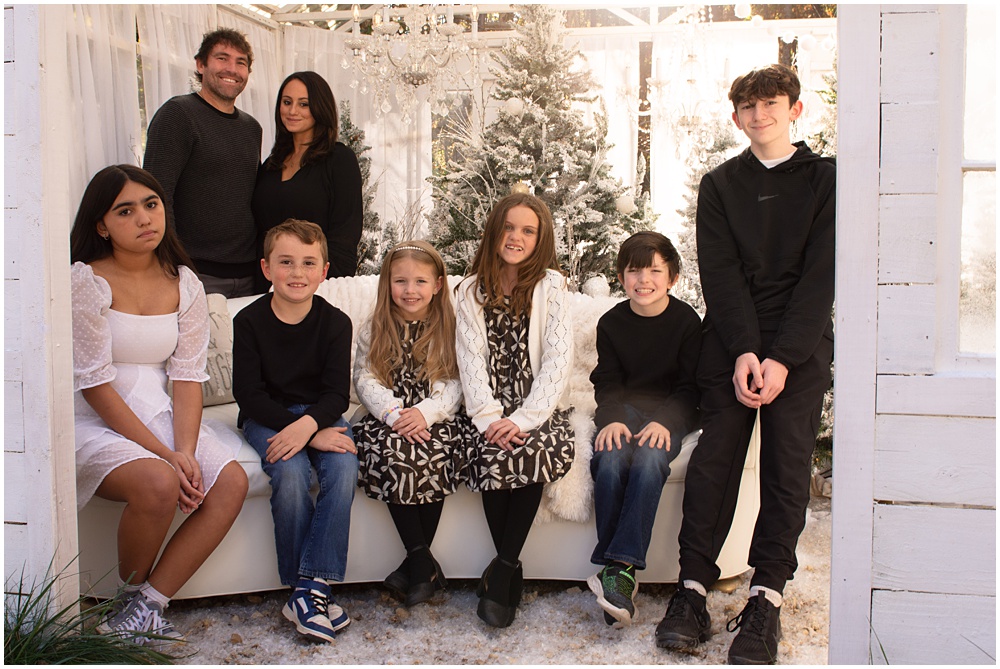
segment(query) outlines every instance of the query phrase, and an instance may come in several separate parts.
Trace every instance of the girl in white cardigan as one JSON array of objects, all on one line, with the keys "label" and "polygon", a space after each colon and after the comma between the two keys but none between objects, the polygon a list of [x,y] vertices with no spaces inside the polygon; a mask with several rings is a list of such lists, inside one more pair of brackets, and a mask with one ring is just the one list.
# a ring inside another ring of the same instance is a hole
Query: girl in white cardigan
[{"label": "girl in white cardigan", "polygon": [[569,374],[572,358],[572,329],[565,283],[556,261],[553,220],[547,207],[539,198],[518,192],[501,199],[490,212],[480,246],[463,282],[457,288],[457,352],[466,410],[476,429],[468,451],[470,489],[482,492],[484,509],[497,554],[480,580],[478,614],[486,623],[501,628],[512,624],[521,595],[523,572],[519,557],[539,505],[544,484],[563,477],[573,462],[574,446],[567,401]]},{"label": "girl in white cardigan", "polygon": [[382,264],[375,307],[371,317],[359,331],[353,380],[360,400],[369,413],[353,428],[360,460],[360,483],[369,497],[385,502],[408,555],[401,565],[385,579],[385,585],[409,607],[428,599],[447,582],[430,549],[447,495],[454,492],[465,476],[464,447],[474,430],[468,418],[459,411],[462,397],[455,352],[455,317],[446,286],[443,260],[431,245],[422,241],[405,241],[389,251]]}]

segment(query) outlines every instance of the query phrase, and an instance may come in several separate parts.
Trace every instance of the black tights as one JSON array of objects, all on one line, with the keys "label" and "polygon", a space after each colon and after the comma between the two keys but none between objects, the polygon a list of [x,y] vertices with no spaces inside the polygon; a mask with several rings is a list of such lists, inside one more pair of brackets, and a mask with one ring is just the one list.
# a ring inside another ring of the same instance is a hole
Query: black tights
[{"label": "black tights", "polygon": [[437,530],[443,508],[444,500],[436,502],[414,505],[388,504],[389,511],[403,544],[407,551],[410,573],[415,580],[429,580],[435,569],[429,549]]},{"label": "black tights", "polygon": [[535,483],[522,488],[487,491],[482,492],[483,507],[496,550],[500,558],[512,564],[517,563],[541,501],[544,483]]}]

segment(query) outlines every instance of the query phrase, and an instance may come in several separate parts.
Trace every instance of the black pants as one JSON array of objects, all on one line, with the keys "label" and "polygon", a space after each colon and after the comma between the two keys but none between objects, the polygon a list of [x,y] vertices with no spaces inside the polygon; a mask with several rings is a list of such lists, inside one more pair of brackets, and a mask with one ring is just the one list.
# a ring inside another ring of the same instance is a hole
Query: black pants
[{"label": "black pants", "polygon": [[[824,337],[810,359],[789,371],[784,391],[770,404],[760,408],[760,483],[761,505],[751,543],[748,564],[755,569],[751,583],[782,591],[787,580],[791,580],[797,567],[795,548],[804,525],[809,496],[812,456],[819,427],[823,395],[829,387],[833,341]],[[704,335],[698,369],[701,398],[702,435],[691,456],[686,475],[682,525],[680,535],[680,580],[695,580],[708,587],[718,579],[720,571],[716,563],[734,517],[743,470],[757,411],[737,402],[732,381],[734,362],[711,327]],[[774,333],[762,333],[765,352]]]}]

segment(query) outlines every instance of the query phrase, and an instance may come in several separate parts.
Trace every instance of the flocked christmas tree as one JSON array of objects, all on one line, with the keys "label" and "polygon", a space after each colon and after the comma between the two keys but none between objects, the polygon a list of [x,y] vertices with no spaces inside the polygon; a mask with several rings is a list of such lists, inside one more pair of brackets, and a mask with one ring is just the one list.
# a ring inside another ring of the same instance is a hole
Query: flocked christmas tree
[{"label": "flocked christmas tree", "polygon": [[589,71],[577,63],[583,58],[578,49],[563,45],[562,13],[543,5],[529,5],[516,8],[521,21],[517,27],[518,36],[491,54],[496,82],[490,96],[503,103],[496,119],[478,133],[467,123],[449,133],[459,158],[449,161],[446,175],[431,178],[436,203],[429,217],[429,237],[442,254],[451,273],[463,273],[475,253],[488,212],[495,202],[516,188],[525,189],[545,201],[555,220],[558,257],[574,288],[595,275],[612,281],[619,242],[635,231],[651,228],[655,219],[647,195],[634,199],[624,185],[611,175],[606,138],[608,121],[602,103],[588,125],[585,107],[597,103],[595,98],[586,94],[596,86]]},{"label": "flocked christmas tree", "polygon": [[383,256],[388,249],[396,243],[396,231],[393,226],[382,223],[373,205],[379,181],[371,181],[371,160],[367,153],[371,147],[365,144],[365,132],[352,123],[350,115],[350,103],[345,101],[340,104],[339,119],[339,141],[349,147],[357,157],[362,178],[363,210],[363,227],[358,249],[358,275],[370,275],[379,273]]},{"label": "flocked christmas tree", "polygon": [[679,298],[689,304],[704,316],[705,304],[700,283],[695,227],[698,193],[703,176],[724,162],[735,147],[739,146],[729,121],[712,120],[702,122],[701,127],[694,131],[696,138],[688,154],[686,184],[689,192],[684,195],[685,207],[676,211],[684,220],[684,226],[678,236],[678,248],[683,264],[681,279],[672,291]]}]

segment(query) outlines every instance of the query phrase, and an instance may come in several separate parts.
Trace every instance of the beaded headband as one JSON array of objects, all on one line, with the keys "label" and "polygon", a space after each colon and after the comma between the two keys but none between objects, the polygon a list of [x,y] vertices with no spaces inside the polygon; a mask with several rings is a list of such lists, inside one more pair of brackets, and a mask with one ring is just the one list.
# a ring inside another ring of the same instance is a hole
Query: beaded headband
[{"label": "beaded headband", "polygon": [[407,250],[414,251],[419,251],[429,255],[431,254],[427,250],[420,247],[409,245],[405,246],[400,246],[395,248],[392,252],[395,253],[401,251]]}]

